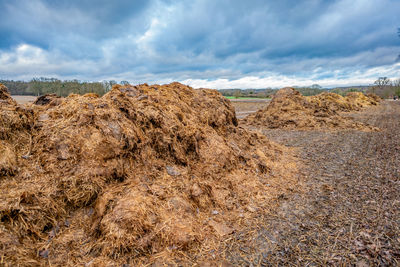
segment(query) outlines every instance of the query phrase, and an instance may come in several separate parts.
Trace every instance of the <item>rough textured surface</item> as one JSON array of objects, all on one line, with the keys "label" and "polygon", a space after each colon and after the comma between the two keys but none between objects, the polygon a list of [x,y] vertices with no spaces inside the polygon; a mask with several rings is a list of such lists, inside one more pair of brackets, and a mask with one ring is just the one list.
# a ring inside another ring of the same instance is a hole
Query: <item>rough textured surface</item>
[{"label": "rough textured surface", "polygon": [[317,106],[338,112],[342,111],[345,112],[356,110],[360,110],[359,109],[356,105],[351,103],[347,98],[335,93],[331,93],[325,92],[327,93],[323,93],[313,96],[311,96],[307,97],[310,102],[316,104]]},{"label": "rough textured surface", "polygon": [[374,106],[372,105],[377,105],[380,101],[377,100],[380,98],[373,94],[370,94],[366,95],[360,92],[350,92],[346,94],[346,99],[351,103],[356,106],[356,111],[358,107],[358,111],[359,110],[365,107]]},{"label": "rough textured surface", "polygon": [[[92,93],[84,96],[72,95],[52,105],[52,100],[41,105],[31,105],[34,111],[33,127],[27,130],[31,138],[29,153],[18,158],[18,172],[11,175],[5,171],[0,181],[0,259],[8,265],[70,265],[89,264],[98,265],[151,263],[157,260],[191,264],[210,257],[211,253],[205,253],[220,247],[232,234],[247,225],[256,223],[258,210],[267,210],[274,206],[280,195],[297,186],[296,164],[290,150],[271,142],[264,136],[238,127],[234,109],[227,100],[214,90],[196,90],[178,83],[166,85],[116,86],[102,98]],[[16,126],[7,128],[6,133],[18,133]]]},{"label": "rough textured surface", "polygon": [[1,140],[0,141],[0,177],[11,175],[15,174],[17,170],[17,157],[15,153],[14,149],[8,142]]},{"label": "rough textured surface", "polygon": [[23,155],[29,153],[29,146],[31,138],[30,132],[33,125],[33,112],[31,109],[25,108],[17,104],[11,97],[7,89],[4,85],[0,84],[0,181],[4,175],[15,175],[18,170],[18,158]]},{"label": "rough textured surface", "polygon": [[11,96],[8,91],[7,87],[0,83],[0,99],[2,102],[2,103],[6,102],[9,103],[13,102],[13,104],[16,104],[14,100],[11,97]]},{"label": "rough textured surface", "polygon": [[383,101],[383,99],[377,95],[373,93],[367,93],[366,96],[374,101],[373,103],[372,101],[371,104],[372,102],[373,106],[375,101],[376,105],[377,104]]},{"label": "rough textured surface", "polygon": [[[341,109],[337,108],[340,101],[345,102],[338,97],[339,100],[330,101],[333,95],[325,95],[319,98],[311,98],[302,96],[299,92],[292,88],[283,88],[276,93],[268,106],[246,117],[241,123],[251,126],[260,126],[273,129],[278,128],[307,130],[314,129],[356,129],[366,131],[376,131],[378,129],[355,121],[338,113]],[[356,103],[363,103],[362,100]]]},{"label": "rough textured surface", "polygon": [[52,106],[59,105],[61,102],[62,100],[63,99],[55,94],[46,94],[41,96],[40,96],[32,103],[35,105],[42,105],[40,106],[49,105],[54,105]]},{"label": "rough textured surface", "polygon": [[360,92],[350,92],[344,97],[335,93],[331,93],[325,92],[327,93],[323,93],[313,96],[307,97],[309,101],[315,104],[319,107],[339,112],[343,112],[358,111],[364,108],[378,105],[381,100],[377,95],[370,93],[366,95]]}]

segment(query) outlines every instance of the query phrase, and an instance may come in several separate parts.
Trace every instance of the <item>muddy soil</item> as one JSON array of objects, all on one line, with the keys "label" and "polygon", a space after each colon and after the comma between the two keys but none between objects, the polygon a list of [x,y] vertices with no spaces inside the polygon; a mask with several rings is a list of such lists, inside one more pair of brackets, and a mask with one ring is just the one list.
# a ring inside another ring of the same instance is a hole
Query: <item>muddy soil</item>
[{"label": "muddy soil", "polygon": [[317,131],[292,131],[260,129],[268,138],[284,145],[297,148],[304,165],[303,170],[304,189],[287,195],[282,195],[281,203],[277,212],[273,214],[260,214],[264,221],[261,225],[235,234],[225,253],[226,259],[235,265],[256,266],[324,266],[328,265],[339,266],[400,266],[400,102],[385,101],[382,105],[351,114],[356,120],[379,127],[382,132],[338,131],[323,132]]}]

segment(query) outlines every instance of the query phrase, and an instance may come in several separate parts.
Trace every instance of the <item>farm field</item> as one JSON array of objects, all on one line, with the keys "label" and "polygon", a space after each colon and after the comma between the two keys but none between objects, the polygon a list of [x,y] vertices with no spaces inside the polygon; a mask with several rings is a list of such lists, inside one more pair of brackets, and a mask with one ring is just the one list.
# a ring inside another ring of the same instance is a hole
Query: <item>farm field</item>
[{"label": "farm field", "polygon": [[22,95],[12,95],[12,98],[20,104],[24,104],[32,102],[37,98],[36,96]]},{"label": "farm field", "polygon": [[[226,252],[227,257],[234,265],[273,266],[281,265],[316,266],[337,265],[347,266],[353,264],[360,266],[397,266],[400,262],[400,195],[400,101],[384,101],[381,105],[350,114],[354,119],[380,128],[381,132],[363,132],[351,130],[330,132],[326,131],[305,131],[273,130],[260,127],[252,128],[260,131],[273,141],[297,149],[303,164],[301,172],[304,183],[304,189],[282,197],[280,206],[275,214],[260,214],[264,222],[256,227],[236,234]],[[245,112],[244,106],[233,103],[241,112]]]},{"label": "farm field", "polygon": [[270,101],[270,99],[230,99],[231,102],[235,109],[237,118],[241,119],[252,113],[253,113],[260,109],[265,107]]},{"label": "farm field", "polygon": [[257,101],[266,101],[271,100],[270,98],[266,98],[250,97],[241,97],[229,96],[225,96],[225,98],[236,101],[244,100]]}]

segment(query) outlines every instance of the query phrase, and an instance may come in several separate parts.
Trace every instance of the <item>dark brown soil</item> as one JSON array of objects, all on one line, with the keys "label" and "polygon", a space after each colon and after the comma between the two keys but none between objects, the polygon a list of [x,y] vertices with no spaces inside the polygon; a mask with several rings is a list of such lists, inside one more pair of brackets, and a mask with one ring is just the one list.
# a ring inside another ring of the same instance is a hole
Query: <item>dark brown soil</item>
[{"label": "dark brown soil", "polygon": [[304,193],[296,193],[282,196],[282,202],[276,214],[265,214],[262,225],[236,234],[226,253],[227,260],[236,265],[255,266],[324,266],[328,265],[341,266],[355,265],[360,266],[399,266],[400,262],[400,102],[385,101],[378,107],[373,107],[353,115],[356,120],[379,127],[382,131],[378,132],[343,131],[329,132],[310,131],[306,132],[264,129],[263,133],[272,140],[285,145],[298,148],[304,163],[303,171],[305,184]]}]

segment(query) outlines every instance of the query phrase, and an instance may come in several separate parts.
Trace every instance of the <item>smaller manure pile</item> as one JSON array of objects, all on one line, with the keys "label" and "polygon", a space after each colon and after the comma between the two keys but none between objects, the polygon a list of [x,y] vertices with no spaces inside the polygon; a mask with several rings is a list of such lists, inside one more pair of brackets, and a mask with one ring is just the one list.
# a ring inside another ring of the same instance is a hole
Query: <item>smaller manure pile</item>
[{"label": "smaller manure pile", "polygon": [[51,265],[56,266],[87,266],[151,264],[157,258],[164,262],[179,260],[189,265],[215,253],[230,234],[250,225],[256,225],[259,210],[265,212],[273,207],[276,200],[297,185],[296,164],[290,150],[269,141],[266,137],[239,127],[234,110],[229,101],[215,90],[195,90],[178,82],[166,85],[115,86],[101,98],[94,94],[74,95],[65,98],[49,95],[41,97],[28,109],[18,106],[10,97],[5,87],[1,87],[0,113],[1,117],[0,134],[0,259],[2,264],[13,266]]},{"label": "smaller manure pile", "polygon": [[275,129],[280,128],[302,130],[325,129],[329,130],[338,129],[353,129],[365,131],[374,131],[378,130],[377,128],[357,122],[347,117],[340,115],[338,111],[343,111],[348,108],[347,101],[342,97],[338,95],[329,93],[318,97],[311,98],[302,96],[299,92],[292,88],[283,88],[276,93],[268,106],[246,117],[243,121],[244,124],[250,126],[260,126]]},{"label": "smaller manure pile", "polygon": [[381,99],[380,97],[372,93],[370,93],[366,95],[361,92],[350,92],[348,93],[347,93],[345,98],[351,103],[354,105],[354,110],[360,110],[367,107],[374,106],[378,105],[380,103]]},{"label": "smaller manure pile", "polygon": [[343,112],[358,111],[366,107],[375,106],[379,104],[381,100],[381,98],[374,94],[370,93],[366,95],[360,92],[350,92],[344,97],[338,94],[334,93],[325,92],[314,96],[310,96],[306,98],[312,103],[320,107],[339,112]]}]

